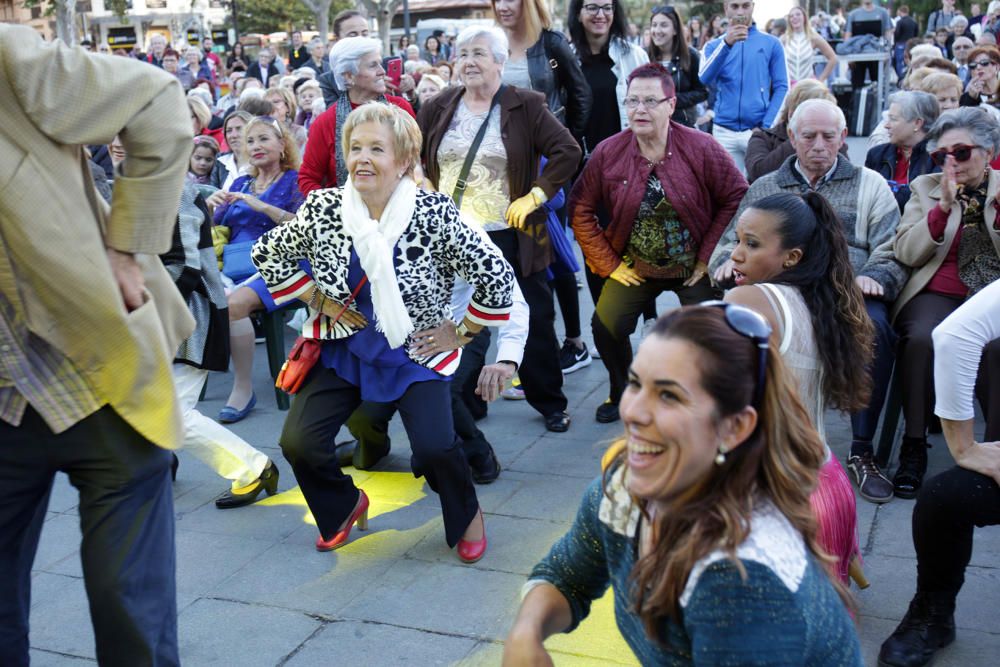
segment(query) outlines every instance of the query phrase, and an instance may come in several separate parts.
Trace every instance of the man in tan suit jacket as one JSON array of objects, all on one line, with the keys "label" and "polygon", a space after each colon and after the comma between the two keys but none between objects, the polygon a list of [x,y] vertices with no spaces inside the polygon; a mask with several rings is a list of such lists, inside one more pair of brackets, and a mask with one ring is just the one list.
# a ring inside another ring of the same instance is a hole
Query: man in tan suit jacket
[{"label": "man in tan suit jacket", "polygon": [[[64,471],[80,493],[81,557],[96,637],[98,662],[103,665],[178,665],[174,571],[173,513],[169,451],[180,444],[183,428],[171,377],[171,361],[178,344],[194,327],[190,313],[156,256],[169,248],[193,134],[181,87],[174,77],[137,61],[89,53],[60,43],[44,43],[31,28],[0,24],[0,265],[0,573],[0,665],[27,665],[30,573],[55,472]],[[116,175],[111,209],[96,193],[81,145],[109,143],[118,134],[129,154]]]}]

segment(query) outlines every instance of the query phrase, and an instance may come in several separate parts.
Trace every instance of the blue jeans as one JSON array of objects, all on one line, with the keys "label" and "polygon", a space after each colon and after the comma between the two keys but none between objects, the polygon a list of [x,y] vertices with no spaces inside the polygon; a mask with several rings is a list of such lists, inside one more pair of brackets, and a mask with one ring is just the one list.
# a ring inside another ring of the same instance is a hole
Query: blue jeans
[{"label": "blue jeans", "polygon": [[867,407],[851,414],[853,440],[872,442],[885,400],[894,365],[897,336],[890,322],[888,305],[884,302],[870,297],[865,297],[865,304],[867,312],[874,325],[874,354],[870,369],[872,384],[871,396]]}]

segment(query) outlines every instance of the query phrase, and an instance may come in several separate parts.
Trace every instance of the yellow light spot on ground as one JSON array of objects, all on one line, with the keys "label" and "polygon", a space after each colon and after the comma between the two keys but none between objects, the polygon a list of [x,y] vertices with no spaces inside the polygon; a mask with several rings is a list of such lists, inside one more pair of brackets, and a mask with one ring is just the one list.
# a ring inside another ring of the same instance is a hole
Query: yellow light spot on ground
[{"label": "yellow light spot on ground", "polygon": [[[425,480],[414,478],[410,472],[357,472],[352,474],[355,484],[365,491],[370,500],[369,519],[410,505],[426,497]],[[289,490],[267,498],[255,504],[262,506],[298,506],[304,510],[303,523],[315,526],[316,522],[308,508],[300,488],[297,486]]]}]

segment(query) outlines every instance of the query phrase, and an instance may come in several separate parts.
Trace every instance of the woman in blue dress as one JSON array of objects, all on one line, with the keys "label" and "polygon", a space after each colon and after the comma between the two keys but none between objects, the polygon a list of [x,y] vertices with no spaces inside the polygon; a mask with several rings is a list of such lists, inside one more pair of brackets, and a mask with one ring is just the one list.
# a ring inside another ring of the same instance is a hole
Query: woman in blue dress
[{"label": "woman in blue dress", "polygon": [[[486,532],[469,467],[453,428],[448,378],[458,366],[462,347],[485,326],[506,322],[512,302],[514,273],[497,248],[463,221],[449,196],[418,189],[412,178],[421,145],[421,134],[413,118],[393,106],[371,103],[352,111],[345,121],[343,147],[349,178],[343,187],[312,191],[295,219],[266,233],[254,246],[252,257],[277,305],[297,298],[310,304],[309,315],[303,326],[303,337],[320,341],[321,357],[294,398],[281,437],[281,445],[320,530],[315,547],[323,552],[345,544],[354,525],[366,528],[369,499],[340,468],[333,437],[362,400],[396,404],[410,442],[414,475],[423,476],[440,497],[447,542],[464,562],[476,562],[486,553]],[[456,275],[462,277],[476,289],[462,323],[449,321],[451,295]]]},{"label": "woman in blue dress", "polygon": [[608,454],[605,474],[590,485],[572,528],[533,570],[526,585],[522,605],[505,645],[504,665],[551,664],[542,641],[551,634],[572,631],[589,612],[590,604],[612,586],[618,627],[642,665],[754,665],[841,666],[862,664],[859,643],[848,609],[846,588],[830,574],[831,559],[818,548],[809,497],[824,459],[824,446],[797,394],[795,380],[769,342],[771,327],[761,315],[741,305],[716,303],[684,307],[660,318],[634,358],[620,406],[626,439]]},{"label": "woman in blue dress", "polygon": [[[214,223],[229,228],[230,235],[224,252],[223,273],[227,291],[256,272],[250,260],[250,248],[263,233],[293,218],[303,199],[297,185],[300,156],[294,139],[275,118],[264,116],[248,120],[242,134],[242,151],[250,173],[236,177],[227,191],[218,191],[209,197],[208,204],[214,208]],[[257,403],[252,390],[252,370],[255,336],[250,320],[245,318],[231,323],[230,328],[231,350],[234,381],[230,395],[218,418],[222,423],[234,423],[245,418]]]}]

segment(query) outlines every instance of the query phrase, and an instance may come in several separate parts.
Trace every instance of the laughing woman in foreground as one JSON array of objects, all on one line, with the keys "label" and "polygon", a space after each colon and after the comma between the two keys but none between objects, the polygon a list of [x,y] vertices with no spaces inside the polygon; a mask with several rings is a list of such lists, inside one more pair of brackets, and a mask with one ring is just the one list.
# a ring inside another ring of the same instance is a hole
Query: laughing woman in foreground
[{"label": "laughing woman in foreground", "polygon": [[758,314],[740,305],[688,306],[661,318],[634,358],[620,410],[626,429],[626,443],[586,493],[573,527],[532,571],[519,613],[505,644],[504,665],[551,664],[542,642],[551,634],[573,630],[588,613],[592,603],[612,585],[618,628],[643,665],[862,665],[860,647],[848,610],[846,589],[827,575],[828,559],[818,550],[809,498],[824,458],[824,447],[797,395],[796,384],[777,351],[769,348],[770,325]]}]

